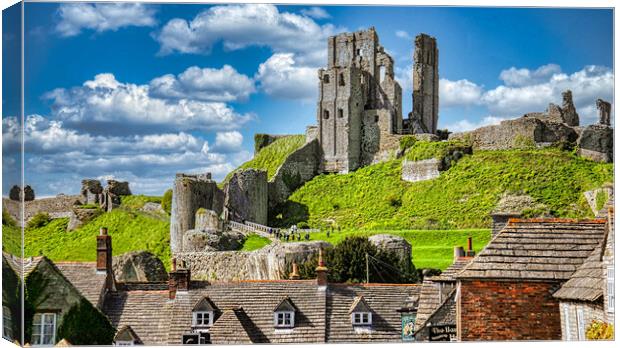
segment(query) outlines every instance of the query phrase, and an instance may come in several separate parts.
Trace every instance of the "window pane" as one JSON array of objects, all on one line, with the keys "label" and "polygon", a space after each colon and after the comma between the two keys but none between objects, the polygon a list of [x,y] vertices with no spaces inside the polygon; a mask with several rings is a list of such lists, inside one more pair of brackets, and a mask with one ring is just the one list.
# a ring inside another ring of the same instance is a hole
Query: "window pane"
[{"label": "window pane", "polygon": [[38,345],[40,345],[41,344],[40,339],[40,335],[38,334],[34,334],[33,332],[32,338],[33,344]]}]

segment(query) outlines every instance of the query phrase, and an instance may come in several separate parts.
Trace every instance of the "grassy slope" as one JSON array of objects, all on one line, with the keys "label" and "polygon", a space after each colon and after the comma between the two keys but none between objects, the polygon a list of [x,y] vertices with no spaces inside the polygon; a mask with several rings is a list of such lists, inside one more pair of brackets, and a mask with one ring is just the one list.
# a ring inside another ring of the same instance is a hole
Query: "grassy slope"
[{"label": "grassy slope", "polygon": [[244,242],[243,247],[239,250],[244,251],[252,251],[260,249],[267,245],[271,244],[271,241],[267,238],[260,236],[256,234],[250,234],[246,239]]},{"label": "grassy slope", "polygon": [[168,269],[170,262],[169,235],[169,222],[153,218],[148,215],[138,212],[119,209],[104,214],[94,219],[75,231],[66,232],[67,218],[53,220],[46,226],[40,228],[25,230],[25,256],[44,254],[53,260],[96,261],[96,236],[99,232],[99,227],[107,227],[113,242],[113,255],[118,255],[129,251],[142,250],[150,251],[161,259]]},{"label": "grassy slope", "polygon": [[328,174],[318,176],[293,193],[281,217],[285,224],[306,221],[312,226],[327,226],[332,221],[344,228],[383,229],[445,229],[490,228],[490,214],[503,192],[521,192],[531,195],[537,202],[546,204],[554,215],[560,217],[584,217],[592,215],[582,193],[613,180],[613,164],[602,164],[579,158],[572,154],[555,149],[538,150],[480,151],[464,158],[437,179],[414,183],[405,183],[400,180],[401,160],[393,160],[366,167],[345,175]]},{"label": "grassy slope", "polygon": [[491,237],[491,233],[489,229],[470,229],[468,230],[343,230],[340,232],[333,232],[327,237],[327,232],[312,233],[310,240],[322,240],[327,241],[333,244],[337,244],[348,235],[356,235],[369,236],[377,234],[391,234],[400,236],[406,239],[412,246],[412,259],[416,268],[438,268],[443,270],[452,263],[453,251],[453,246],[462,246],[466,247],[467,241],[467,237],[473,237],[473,246],[476,251],[480,251],[489,241]]},{"label": "grassy slope", "polygon": [[[279,138],[269,145],[262,149],[249,161],[241,165],[237,170],[250,168],[267,170],[269,180],[275,175],[276,171],[286,158],[290,154],[305,144],[305,135],[292,135]],[[224,182],[228,181],[234,172],[231,172],[225,177]]]},{"label": "grassy slope", "polygon": [[2,250],[11,254],[16,255],[21,255],[21,232],[20,228],[14,225],[8,225],[2,224]]}]

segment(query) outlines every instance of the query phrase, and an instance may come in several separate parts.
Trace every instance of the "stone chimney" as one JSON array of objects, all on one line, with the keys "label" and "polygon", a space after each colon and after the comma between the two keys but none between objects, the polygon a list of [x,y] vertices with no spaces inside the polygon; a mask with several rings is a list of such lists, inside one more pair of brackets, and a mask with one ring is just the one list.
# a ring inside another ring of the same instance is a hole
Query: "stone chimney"
[{"label": "stone chimney", "polygon": [[298,266],[296,262],[293,262],[292,267],[292,271],[289,276],[289,279],[292,280],[299,280],[300,278],[299,272],[298,270]]},{"label": "stone chimney", "polygon": [[112,265],[112,240],[110,235],[108,235],[108,229],[105,227],[101,227],[99,235],[96,237],[97,243],[97,252],[96,273],[101,274],[106,274],[106,289],[110,291],[116,291],[115,283],[115,279],[113,270]]},{"label": "stone chimney", "polygon": [[475,252],[473,249],[472,237],[468,237],[468,245],[467,249],[466,254],[467,257],[471,257],[475,256]]},{"label": "stone chimney", "polygon": [[319,250],[319,254],[318,265],[315,271],[316,271],[317,277],[317,285],[320,287],[318,288],[323,290],[326,289],[327,283],[327,277],[328,269],[325,265],[325,263],[323,259],[323,250],[321,247]]},{"label": "stone chimney", "polygon": [[460,257],[464,257],[465,255],[465,251],[463,247],[461,246],[455,246],[454,248],[454,252],[453,261],[457,261]]},{"label": "stone chimney", "polygon": [[190,272],[185,266],[184,262],[182,262],[181,267],[177,268],[177,262],[176,258],[172,258],[172,268],[169,274],[168,286],[169,288],[169,299],[172,300],[176,298],[176,293],[187,293],[189,289],[191,279]]}]

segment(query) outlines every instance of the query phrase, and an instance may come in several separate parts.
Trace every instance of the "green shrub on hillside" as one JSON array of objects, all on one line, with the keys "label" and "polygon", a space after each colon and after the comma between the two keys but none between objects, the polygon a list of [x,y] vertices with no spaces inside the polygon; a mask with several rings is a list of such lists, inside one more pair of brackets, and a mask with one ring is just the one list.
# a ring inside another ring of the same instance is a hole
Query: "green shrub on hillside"
[{"label": "green shrub on hillside", "polygon": [[[551,148],[552,149],[529,150],[479,151],[470,156],[465,156],[437,179],[411,183],[401,181],[401,160],[393,160],[365,167],[347,175],[325,174],[316,177],[294,192],[272,217],[270,222],[288,226],[303,220],[313,227],[325,226],[325,221],[333,221],[344,228],[385,229],[443,229],[488,228],[491,222],[489,215],[504,192],[522,192],[532,197],[536,203],[544,203],[552,216],[581,218],[593,215],[582,193],[613,180],[613,164],[599,163],[580,158],[570,153]],[[434,154],[438,152],[416,150],[422,141],[409,151]]]},{"label": "green shrub on hillside", "polygon": [[173,193],[173,189],[168,189],[164,194],[164,195],[161,201],[161,205],[162,209],[168,213],[169,215],[171,212]]},{"label": "green shrub on hillside", "polygon": [[417,138],[413,135],[405,135],[400,138],[400,150],[403,151],[410,148],[416,144]]},{"label": "green shrub on hillside", "polygon": [[31,229],[38,228],[42,227],[48,224],[51,220],[51,219],[50,215],[46,212],[40,212],[36,214],[35,214],[28,222],[26,226],[27,229]]},{"label": "green shrub on hillside", "polygon": [[244,251],[252,251],[260,249],[270,244],[271,244],[271,240],[269,238],[263,237],[253,233],[253,234],[248,235],[244,242],[242,248],[239,250]]},{"label": "green shrub on hillside", "polygon": [[[267,170],[268,179],[272,179],[277,170],[287,157],[293,152],[305,144],[305,135],[292,135],[290,136],[284,136],[275,140],[274,142],[263,148],[249,161],[245,163],[235,170],[254,168],[252,169]],[[228,182],[232,176],[234,171],[227,175],[223,182],[224,183]]]},{"label": "green shrub on hillside", "polygon": [[3,209],[2,212],[2,225],[5,226],[16,227],[17,225],[16,221],[13,218],[10,214],[6,209]]},{"label": "green shrub on hillside", "polygon": [[405,155],[406,160],[417,161],[424,160],[433,158],[442,159],[455,151],[463,151],[470,146],[461,141],[455,140],[448,141],[416,141]]}]

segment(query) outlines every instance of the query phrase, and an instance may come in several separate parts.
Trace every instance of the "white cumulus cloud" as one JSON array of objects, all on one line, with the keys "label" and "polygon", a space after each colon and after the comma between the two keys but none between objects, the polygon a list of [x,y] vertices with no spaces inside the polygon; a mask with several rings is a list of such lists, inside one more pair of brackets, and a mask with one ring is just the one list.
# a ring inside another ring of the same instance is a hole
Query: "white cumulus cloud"
[{"label": "white cumulus cloud", "polygon": [[268,95],[279,98],[294,99],[312,100],[316,98],[318,86],[317,69],[311,67],[297,66],[296,61],[296,56],[292,53],[276,53],[263,63],[261,63],[255,78],[259,83],[262,90]]},{"label": "white cumulus cloud", "polygon": [[479,103],[483,92],[483,88],[465,79],[455,81],[451,81],[446,79],[439,79],[439,102],[441,107],[448,107],[470,105]]},{"label": "white cumulus cloud", "polygon": [[311,17],[288,12],[280,12],[274,5],[264,4],[242,4],[238,5],[225,5],[212,7],[200,13],[193,19],[188,21],[180,18],[175,18],[166,23],[160,31],[153,36],[160,44],[160,54],[181,53],[209,53],[213,45],[218,42],[222,42],[225,49],[236,50],[251,46],[261,46],[270,47],[275,53],[290,52],[297,54],[299,61],[305,64],[324,64],[326,58],[325,39],[343,29],[337,29],[331,24],[319,25]]},{"label": "white cumulus cloud", "polygon": [[216,151],[224,153],[232,152],[236,152],[240,151],[243,140],[243,135],[237,131],[231,131],[227,132],[216,132],[215,149]]},{"label": "white cumulus cloud", "polygon": [[234,68],[229,65],[224,65],[221,69],[203,68],[192,66],[177,76],[169,74],[153,79],[150,83],[150,94],[155,97],[179,99],[188,98],[205,101],[225,102],[234,101],[243,101],[248,99],[249,95],[255,91],[254,83],[252,79],[245,75],[238,73]]},{"label": "white cumulus cloud", "polygon": [[407,39],[407,40],[411,38],[410,34],[406,31],[402,30],[397,30],[395,33],[396,36],[403,39]]},{"label": "white cumulus cloud", "polygon": [[155,14],[155,9],[151,6],[140,3],[98,3],[94,4],[80,3],[74,3],[70,4],[61,4],[58,10],[59,21],[56,26],[56,30],[63,36],[68,37],[78,35],[84,29],[92,30],[99,32],[110,30],[114,31],[124,27],[133,26],[142,26],[151,27],[156,25]]},{"label": "white cumulus cloud", "polygon": [[309,8],[305,8],[300,11],[303,15],[316,19],[326,19],[331,17],[331,15],[324,9],[320,7],[311,7]]},{"label": "white cumulus cloud", "polygon": [[223,102],[206,102],[192,98],[191,94],[186,97],[172,100],[157,98],[150,95],[150,86],[119,82],[115,78],[113,74],[97,74],[94,79],[86,82],[81,86],[68,89],[60,88],[48,93],[44,96],[52,101],[52,114],[56,120],[62,121],[75,128],[85,129],[94,132],[150,132],[170,129],[179,130],[225,130],[237,128],[252,118],[252,115],[240,115]]}]

